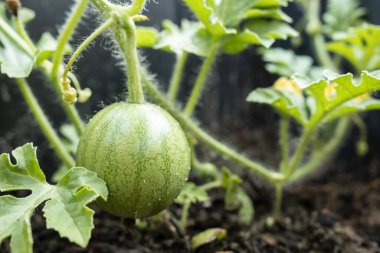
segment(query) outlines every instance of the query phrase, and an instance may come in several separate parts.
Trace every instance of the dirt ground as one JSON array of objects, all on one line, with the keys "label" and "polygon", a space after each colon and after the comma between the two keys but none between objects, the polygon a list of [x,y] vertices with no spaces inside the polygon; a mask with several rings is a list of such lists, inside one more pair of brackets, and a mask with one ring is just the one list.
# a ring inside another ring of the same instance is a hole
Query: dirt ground
[{"label": "dirt ground", "polygon": [[[235,213],[224,211],[223,206],[223,192],[218,190],[211,191],[212,206],[206,207],[197,204],[191,208],[187,235],[180,234],[171,221],[160,223],[156,227],[143,230],[135,227],[127,226],[123,220],[100,211],[96,213],[93,236],[87,249],[83,249],[70,243],[65,239],[61,239],[56,232],[46,229],[39,209],[33,219],[34,247],[36,253],[71,253],[78,252],[99,253],[176,252],[191,252],[189,238],[193,235],[208,228],[219,227],[228,229],[228,234],[226,238],[200,247],[196,252],[210,253],[215,252],[280,252],[288,253],[305,252],[318,252],[365,253],[380,252],[380,177],[369,179],[368,173],[360,170],[353,170],[349,173],[343,173],[339,167],[331,170],[323,176],[305,183],[297,185],[286,191],[284,209],[281,218],[273,227],[267,227],[266,216],[271,208],[271,197],[272,191],[268,188],[255,187],[253,183],[246,182],[244,186],[252,197],[255,205],[256,213],[255,219],[251,226],[238,226]],[[179,211],[178,207],[172,205],[171,210],[177,216]],[[8,252],[6,243],[3,243],[0,252]]]}]

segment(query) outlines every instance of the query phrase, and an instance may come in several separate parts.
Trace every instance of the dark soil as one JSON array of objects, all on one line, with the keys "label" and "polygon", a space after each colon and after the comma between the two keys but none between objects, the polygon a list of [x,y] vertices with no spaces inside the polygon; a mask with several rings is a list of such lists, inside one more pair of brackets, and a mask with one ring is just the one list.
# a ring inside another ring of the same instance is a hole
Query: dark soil
[{"label": "dark soil", "polygon": [[[208,228],[219,227],[228,229],[228,237],[220,241],[216,241],[201,247],[195,252],[287,252],[291,253],[300,252],[330,252],[353,253],[380,252],[380,178],[366,181],[361,171],[343,175],[338,171],[328,173],[320,179],[298,185],[287,191],[285,195],[285,206],[281,219],[271,228],[266,221],[268,213],[271,208],[271,189],[255,189],[247,183],[245,187],[254,199],[256,210],[256,216],[252,225],[247,227],[238,225],[235,213],[224,211],[223,206],[223,192],[219,191],[211,192],[213,203],[210,207],[192,206],[187,235],[181,234],[169,219],[165,222],[159,222],[145,229],[133,228],[120,218],[111,216],[100,211],[95,216],[95,228],[93,232],[93,236],[87,249],[83,249],[70,243],[65,239],[61,239],[56,232],[46,229],[39,210],[33,219],[34,245],[36,253],[78,252],[99,253],[166,252],[190,252],[189,237]],[[179,211],[178,207],[173,206],[171,211],[177,216]],[[1,252],[8,252],[6,243],[2,243]]]}]

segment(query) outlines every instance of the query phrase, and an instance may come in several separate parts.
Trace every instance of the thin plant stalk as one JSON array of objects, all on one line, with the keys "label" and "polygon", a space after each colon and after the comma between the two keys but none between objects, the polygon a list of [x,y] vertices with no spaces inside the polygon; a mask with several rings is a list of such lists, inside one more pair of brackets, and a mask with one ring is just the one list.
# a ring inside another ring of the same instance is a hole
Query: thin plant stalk
[{"label": "thin plant stalk", "polygon": [[320,150],[315,151],[310,158],[308,162],[301,167],[289,178],[288,182],[293,183],[301,180],[309,175],[313,173],[324,164],[333,157],[334,152],[341,144],[349,128],[350,124],[349,118],[345,117],[340,119],[337,126],[334,134],[330,141]]},{"label": "thin plant stalk", "polygon": [[[53,63],[50,74],[51,80],[56,91],[59,96],[62,97],[62,92],[60,78],[60,71],[63,60],[66,50],[67,45],[69,42],[75,29],[87,7],[89,0],[80,0],[75,7],[66,24],[58,40],[57,48],[53,57]],[[78,112],[74,106],[66,104],[61,98],[60,100],[62,105],[65,111],[75,128],[79,135],[83,132],[83,123],[80,117]]]},{"label": "thin plant stalk", "polygon": [[128,98],[128,102],[133,103],[141,103],[145,101],[142,87],[141,82],[140,66],[138,57],[137,48],[136,27],[133,20],[129,17],[126,23],[124,29],[120,28],[114,29],[116,39],[118,43],[124,57],[126,64],[128,80],[128,87],[129,93]]},{"label": "thin plant stalk", "polygon": [[25,79],[16,79],[17,85],[24,99],[32,113],[43,133],[48,140],[56,154],[65,165],[70,168],[74,166],[75,162],[72,157],[67,150],[59,137],[50,123],[43,110],[34,95]]},{"label": "thin plant stalk", "polygon": [[114,24],[114,20],[113,19],[109,19],[93,32],[90,36],[86,38],[76,50],[71,57],[65,68],[63,75],[63,79],[66,79],[69,72],[72,66],[75,62],[76,60],[89,45],[89,44],[102,34]]},{"label": "thin plant stalk", "polygon": [[280,170],[283,174],[285,172],[289,164],[289,149],[288,145],[289,137],[289,125],[290,121],[289,116],[285,115],[281,115],[280,122],[280,144],[282,157],[280,166]]},{"label": "thin plant stalk", "polygon": [[327,52],[325,44],[325,40],[321,32],[320,9],[320,0],[313,0],[309,1],[307,11],[307,20],[309,20],[306,30],[309,35],[311,39],[312,43],[317,60],[320,65],[325,67],[332,71],[338,72],[338,69],[335,64],[328,52]]},{"label": "thin plant stalk", "polygon": [[184,115],[190,117],[193,113],[198,103],[205,84],[213,63],[214,63],[216,57],[219,49],[219,45],[218,44],[214,44],[211,48],[210,53],[203,63],[198,76],[197,77],[195,84],[189,98],[184,110]]},{"label": "thin plant stalk", "polygon": [[177,99],[180,86],[184,71],[185,65],[189,55],[187,52],[183,51],[180,55],[177,56],[176,62],[172,77],[171,78],[170,84],[168,92],[168,98],[169,102],[174,103],[175,103]]},{"label": "thin plant stalk", "polygon": [[16,25],[18,31],[20,35],[28,45],[34,54],[36,51],[36,49],[33,42],[27,33],[25,29],[25,27],[21,20],[17,17],[15,17]]},{"label": "thin plant stalk", "polygon": [[290,161],[290,163],[288,169],[286,170],[285,177],[288,178],[293,174],[302,160],[303,157],[305,152],[313,133],[314,128],[310,127],[305,129],[302,135],[298,146],[295,152]]}]

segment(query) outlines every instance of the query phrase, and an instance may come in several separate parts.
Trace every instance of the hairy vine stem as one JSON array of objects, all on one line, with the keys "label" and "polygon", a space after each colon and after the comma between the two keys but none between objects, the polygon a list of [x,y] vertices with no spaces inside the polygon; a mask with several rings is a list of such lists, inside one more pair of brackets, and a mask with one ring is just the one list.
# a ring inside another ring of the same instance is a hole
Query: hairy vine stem
[{"label": "hairy vine stem", "polygon": [[147,0],[134,0],[132,4],[127,7],[127,15],[131,17],[136,15],[140,13],[143,9],[145,5],[146,1]]},{"label": "hairy vine stem", "polygon": [[123,29],[117,28],[116,31],[116,38],[123,53],[126,62],[128,81],[128,92],[129,90],[128,102],[133,103],[142,103],[145,101],[142,87],[141,82],[141,76],[140,63],[138,58],[137,47],[137,35],[135,23],[131,17],[128,17],[125,22]]},{"label": "hairy vine stem", "polygon": [[289,137],[289,128],[290,120],[289,116],[285,115],[281,115],[280,122],[280,144],[282,157],[281,159],[280,170],[283,174],[286,171],[289,165],[289,149],[288,145]]},{"label": "hairy vine stem", "polygon": [[341,144],[344,139],[345,135],[350,124],[349,118],[345,117],[339,121],[335,131],[334,136],[328,143],[324,145],[323,149],[317,151],[310,157],[309,161],[292,174],[289,179],[290,184],[301,180],[313,172],[333,157],[333,153]]},{"label": "hairy vine stem", "polygon": [[104,15],[112,12],[113,5],[109,2],[106,0],[90,0],[91,2],[94,6],[97,9]]},{"label": "hairy vine stem", "polygon": [[33,43],[33,42],[25,30],[25,27],[21,20],[16,16],[15,15],[15,20],[17,29],[20,35],[28,45],[29,47],[32,51],[34,54],[36,51],[36,49]]},{"label": "hairy vine stem", "polygon": [[186,62],[189,54],[187,52],[183,51],[180,55],[177,55],[177,57],[175,67],[171,79],[168,92],[168,98],[171,103],[175,103],[177,100],[179,90]]},{"label": "hairy vine stem", "polygon": [[104,23],[98,28],[88,37],[84,40],[81,44],[72,55],[70,59],[65,68],[63,75],[63,79],[67,79],[67,76],[72,66],[76,60],[81,54],[89,45],[89,44],[102,34],[108,29],[114,25],[115,21],[111,18]]},{"label": "hairy vine stem", "polygon": [[305,129],[301,137],[300,142],[293,156],[290,161],[289,167],[287,169],[285,173],[285,178],[288,179],[296,170],[302,159],[308,145],[313,133],[314,127],[310,127]]},{"label": "hairy vine stem", "polygon": [[213,63],[217,55],[219,49],[219,45],[218,44],[214,44],[211,48],[210,53],[206,59],[205,60],[202,66],[190,96],[184,110],[184,114],[188,117],[192,115],[194,111],[196,106],[198,103],[201,96],[202,91],[205,84]]},{"label": "hairy vine stem", "polygon": [[325,40],[321,32],[321,23],[319,15],[320,15],[320,0],[313,0],[309,1],[307,9],[307,16],[309,21],[307,25],[306,31],[310,37],[312,41],[312,43],[316,57],[320,65],[325,67],[332,71],[338,72],[338,69],[334,63],[326,49]]},{"label": "hairy vine stem", "polygon": [[[89,0],[80,0],[75,7],[62,32],[58,40],[57,48],[54,55],[53,59],[53,63],[50,75],[54,87],[57,93],[61,98],[62,92],[60,78],[60,69],[63,59],[65,53],[66,47],[75,29],[87,7]],[[83,123],[75,107],[72,105],[67,104],[61,99],[61,103],[79,135],[82,133],[83,127]]]}]

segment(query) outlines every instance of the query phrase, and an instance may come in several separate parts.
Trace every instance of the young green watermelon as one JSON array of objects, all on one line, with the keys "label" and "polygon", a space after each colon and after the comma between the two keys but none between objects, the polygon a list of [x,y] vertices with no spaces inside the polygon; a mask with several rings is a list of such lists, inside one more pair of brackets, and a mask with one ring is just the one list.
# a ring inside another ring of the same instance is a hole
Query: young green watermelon
[{"label": "young green watermelon", "polygon": [[190,168],[190,149],[186,137],[178,123],[172,116],[158,106],[147,103],[138,104],[121,102],[109,106],[97,113],[90,121],[81,138],[77,153],[77,166],[82,166],[97,173],[107,184],[109,195],[107,202],[99,199],[98,203],[101,208],[115,215],[131,218],[140,218],[147,217],[157,214],[171,204],[183,187],[187,179]]}]

